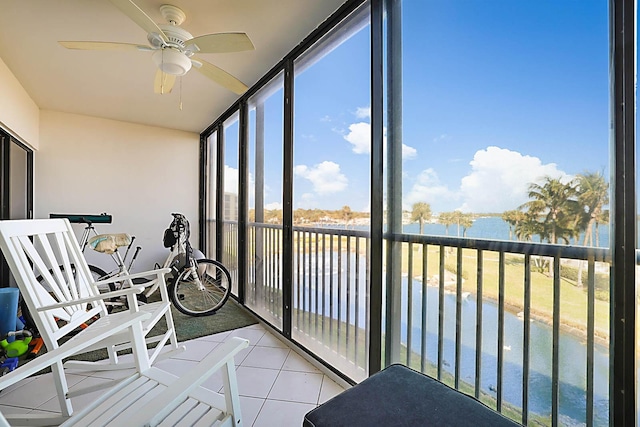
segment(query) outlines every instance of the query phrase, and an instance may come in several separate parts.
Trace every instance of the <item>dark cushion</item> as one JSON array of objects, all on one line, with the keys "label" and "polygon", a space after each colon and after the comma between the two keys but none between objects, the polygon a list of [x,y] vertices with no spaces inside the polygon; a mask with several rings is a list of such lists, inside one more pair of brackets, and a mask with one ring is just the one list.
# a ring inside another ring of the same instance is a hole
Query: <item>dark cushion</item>
[{"label": "dark cushion", "polygon": [[306,414],[304,420],[304,427],[339,426],[439,426],[510,427],[519,425],[473,398],[447,386],[434,379],[396,363],[366,379],[359,384],[345,391]]}]

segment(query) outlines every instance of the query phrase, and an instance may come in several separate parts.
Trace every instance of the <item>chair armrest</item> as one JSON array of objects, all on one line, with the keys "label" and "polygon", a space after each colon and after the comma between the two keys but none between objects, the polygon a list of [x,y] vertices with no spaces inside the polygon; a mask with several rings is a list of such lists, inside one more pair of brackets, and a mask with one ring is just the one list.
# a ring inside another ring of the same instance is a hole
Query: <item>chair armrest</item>
[{"label": "chair armrest", "polygon": [[94,328],[90,327],[85,329],[81,332],[59,347],[41,355],[0,378],[0,391],[38,372],[43,369],[56,363],[70,356],[78,353],[82,350],[110,336],[128,328],[149,318],[152,314],[141,312],[123,312],[110,317],[115,321],[111,321],[103,327]]},{"label": "chair armrest", "polygon": [[106,293],[101,293],[97,295],[88,297],[80,298],[70,301],[62,302],[37,308],[38,312],[46,311],[58,308],[62,308],[96,301],[114,298],[131,294],[141,294],[144,290],[144,286],[140,286],[136,285],[136,286],[131,287]]},{"label": "chair armrest", "polygon": [[[233,362],[233,357],[240,351],[249,345],[249,341],[238,337],[232,337],[212,352],[185,375],[176,380],[173,384],[158,395],[142,409],[138,413],[135,419],[131,420],[131,425],[156,425],[184,401],[190,392],[201,385],[205,381],[215,372],[221,368],[230,361]],[[154,414],[150,419],[150,414]]]},{"label": "chair armrest", "polygon": [[161,268],[163,269],[152,270],[126,275],[117,275],[100,281],[94,282],[94,285],[99,285],[112,283],[119,282],[126,280],[130,280],[138,278],[141,278],[153,275],[161,276],[171,272],[171,268]]}]

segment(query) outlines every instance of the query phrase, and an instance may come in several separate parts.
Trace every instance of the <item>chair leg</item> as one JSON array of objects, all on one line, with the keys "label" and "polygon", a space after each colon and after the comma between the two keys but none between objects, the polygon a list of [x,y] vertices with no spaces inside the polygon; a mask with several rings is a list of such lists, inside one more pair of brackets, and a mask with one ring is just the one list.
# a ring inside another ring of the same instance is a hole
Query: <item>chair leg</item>
[{"label": "chair leg", "polygon": [[147,370],[151,367],[148,353],[145,342],[145,337],[140,322],[131,326],[130,331],[131,335],[132,349],[136,366],[138,372],[143,372]]},{"label": "chair leg", "polygon": [[117,365],[118,363],[118,355],[115,349],[115,346],[108,346],[107,349],[109,361],[110,364]]},{"label": "chair leg", "polygon": [[65,375],[62,361],[59,361],[51,366],[53,376],[58,378],[55,382],[56,390],[61,410],[61,414],[66,417],[70,417],[73,412],[71,401],[67,396],[68,390],[68,386]]},{"label": "chair leg", "polygon": [[224,394],[226,405],[226,411],[228,415],[232,415],[233,419],[233,425],[236,427],[242,427],[243,423],[241,410],[240,409],[240,405],[237,382],[235,365],[232,357],[225,365],[222,369],[223,377]]},{"label": "chair leg", "polygon": [[[167,329],[171,331],[170,341],[173,348],[176,349],[179,347],[178,341],[176,336],[174,323],[171,309],[170,306],[164,314],[167,327]],[[170,301],[167,286],[163,277],[158,287],[161,297],[163,301]]]}]

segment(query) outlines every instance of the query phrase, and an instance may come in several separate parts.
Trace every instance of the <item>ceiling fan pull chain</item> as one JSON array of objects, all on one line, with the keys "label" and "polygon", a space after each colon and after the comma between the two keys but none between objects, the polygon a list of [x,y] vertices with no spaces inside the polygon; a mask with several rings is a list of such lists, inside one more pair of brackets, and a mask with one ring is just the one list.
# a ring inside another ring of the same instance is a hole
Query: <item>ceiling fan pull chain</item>
[{"label": "ceiling fan pull chain", "polygon": [[180,76],[180,89],[179,104],[179,108],[181,112],[183,110],[182,97],[182,76]]},{"label": "ceiling fan pull chain", "polygon": [[[160,89],[160,94],[164,94],[164,86],[165,80],[166,78],[164,72],[161,76]],[[161,69],[163,68],[164,60],[164,49],[162,49],[161,52]]]}]

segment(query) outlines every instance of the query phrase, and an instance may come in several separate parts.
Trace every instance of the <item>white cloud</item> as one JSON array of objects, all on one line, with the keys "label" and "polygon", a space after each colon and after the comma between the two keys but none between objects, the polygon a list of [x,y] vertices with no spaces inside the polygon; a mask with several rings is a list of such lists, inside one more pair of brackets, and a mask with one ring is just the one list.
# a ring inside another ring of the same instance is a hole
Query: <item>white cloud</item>
[{"label": "white cloud", "polygon": [[442,134],[436,137],[431,140],[435,143],[438,143],[443,142],[450,139],[450,136],[447,134]]},{"label": "white cloud", "polygon": [[360,119],[370,119],[371,115],[371,111],[370,107],[358,107],[355,113],[355,116]]},{"label": "white cloud", "polygon": [[239,174],[238,169],[225,165],[224,168],[224,193],[231,193],[238,194],[238,180]]},{"label": "white cloud", "polygon": [[279,202],[273,202],[265,205],[264,208],[266,210],[281,210],[282,208],[282,204]]},{"label": "white cloud", "polygon": [[402,144],[402,156],[403,160],[414,159],[417,155],[417,151],[415,148]]},{"label": "white cloud", "polygon": [[294,209],[310,209],[314,208],[318,206],[318,201],[316,195],[313,193],[304,193],[298,197],[294,197]]},{"label": "white cloud", "polygon": [[[225,165],[224,168],[224,192],[227,193],[239,194],[239,173],[238,169]],[[248,177],[249,202],[252,206],[254,204],[255,190],[255,183],[254,179],[253,174],[250,173]]]},{"label": "white cloud", "polygon": [[460,196],[463,203],[460,210],[471,212],[500,212],[516,208],[527,201],[528,187],[530,183],[539,182],[546,176],[567,180],[571,177],[559,169],[555,163],[543,164],[539,158],[522,154],[518,152],[493,146],[476,152],[471,163],[471,172],[461,179]]},{"label": "white cloud", "polygon": [[351,143],[353,152],[357,154],[370,154],[370,123],[360,122],[349,125],[349,134],[344,136],[344,139]]},{"label": "white cloud", "polygon": [[430,203],[432,207],[456,200],[456,194],[450,191],[446,186],[441,183],[435,170],[430,168],[424,170],[419,174],[410,190],[403,200],[403,209],[410,210],[413,204],[420,202]]},{"label": "white cloud", "polygon": [[[365,122],[360,122],[349,125],[349,132],[342,137],[352,145],[352,151],[357,154],[370,154],[371,136],[370,124]],[[417,150],[414,148],[404,144],[402,144],[402,156],[403,160],[414,159],[417,155]],[[386,127],[383,131],[383,142],[386,150]]]},{"label": "white cloud", "polygon": [[304,165],[298,165],[294,167],[294,174],[308,180],[312,183],[315,192],[321,195],[331,194],[343,191],[347,188],[348,180],[345,175],[341,173],[340,166],[336,163],[329,161],[325,161],[312,167]]}]

